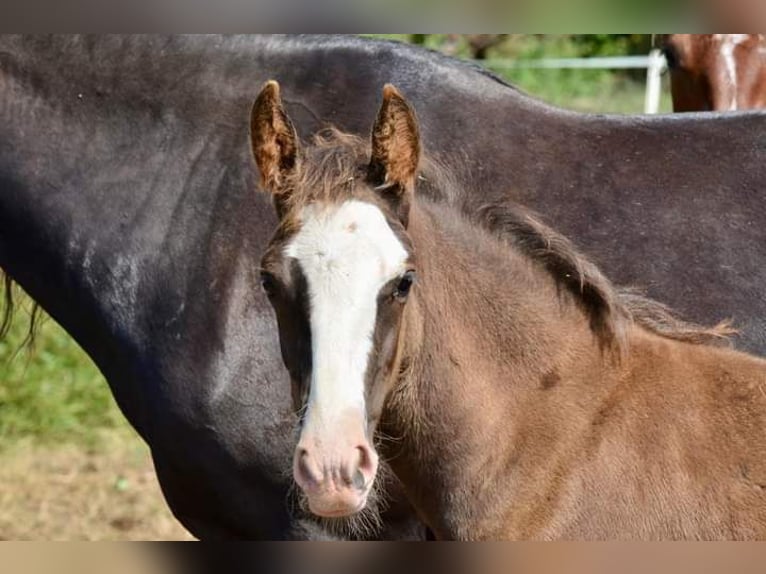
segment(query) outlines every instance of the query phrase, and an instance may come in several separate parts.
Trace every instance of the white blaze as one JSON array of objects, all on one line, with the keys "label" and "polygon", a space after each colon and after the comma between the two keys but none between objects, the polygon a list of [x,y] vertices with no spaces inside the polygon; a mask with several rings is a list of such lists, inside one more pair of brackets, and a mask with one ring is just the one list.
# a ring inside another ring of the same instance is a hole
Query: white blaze
[{"label": "white blaze", "polygon": [[308,205],[300,214],[301,228],[285,248],[285,255],[297,259],[307,281],[310,301],[310,322],[312,337],[312,377],[305,422],[306,427],[317,425],[323,427],[351,409],[363,415],[365,411],[364,382],[375,326],[379,291],[386,283],[405,271],[407,252],[388,224],[382,212],[375,205],[355,200],[351,200],[339,205]]},{"label": "white blaze", "polygon": [[747,40],[748,34],[716,34],[715,36],[721,45],[721,53],[724,59],[730,83],[732,87],[732,98],[729,109],[733,111],[737,109],[737,69],[734,54],[736,47]]}]

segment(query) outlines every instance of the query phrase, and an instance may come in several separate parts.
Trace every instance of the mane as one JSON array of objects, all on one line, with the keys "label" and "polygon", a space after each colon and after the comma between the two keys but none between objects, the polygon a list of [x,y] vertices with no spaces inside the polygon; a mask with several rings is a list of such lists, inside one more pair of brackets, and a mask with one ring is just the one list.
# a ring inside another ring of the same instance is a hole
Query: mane
[{"label": "mane", "polygon": [[536,261],[550,273],[559,286],[568,292],[589,317],[591,329],[598,338],[603,348],[609,348],[619,351],[627,344],[627,329],[632,323],[662,337],[694,344],[714,344],[727,343],[735,331],[726,320],[712,327],[706,327],[682,319],[666,305],[645,296],[633,287],[616,288],[593,262],[577,250],[570,240],[541,222],[535,213],[509,201],[482,205],[471,210],[468,215],[491,231],[499,238]]},{"label": "mane", "polygon": [[[433,158],[425,155],[421,157],[415,196],[451,205],[472,222],[486,229],[498,239],[535,261],[547,271],[562,290],[568,293],[589,318],[590,328],[597,337],[602,348],[621,352],[627,344],[627,335],[631,324],[636,324],[649,331],[666,338],[696,344],[717,344],[728,341],[735,332],[726,321],[712,327],[705,327],[681,319],[667,306],[642,295],[635,288],[616,288],[593,262],[577,250],[571,241],[545,224],[531,211],[510,200],[479,204],[477,198],[465,193],[452,171]],[[329,127],[314,136],[287,182],[292,190],[288,204],[288,213],[297,206],[314,201],[339,202],[351,197],[361,197],[369,201],[371,195],[365,181],[371,145],[361,138]],[[287,216],[282,224],[290,226],[294,218]]]}]

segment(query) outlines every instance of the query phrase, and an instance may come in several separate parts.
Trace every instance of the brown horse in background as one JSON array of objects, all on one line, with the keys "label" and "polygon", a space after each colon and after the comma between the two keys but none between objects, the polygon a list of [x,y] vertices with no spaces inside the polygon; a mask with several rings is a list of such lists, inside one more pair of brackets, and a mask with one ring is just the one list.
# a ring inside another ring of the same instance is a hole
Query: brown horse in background
[{"label": "brown horse in background", "polygon": [[671,88],[674,111],[678,112],[711,110],[716,111],[739,110],[766,107],[766,37],[762,34],[660,34],[659,42],[667,58],[671,79]]},{"label": "brown horse in background", "polygon": [[420,156],[419,126],[409,105],[393,87],[387,85],[370,144],[334,130],[317,137],[303,150],[282,104],[276,82],[267,83],[253,107],[250,136],[263,188],[272,194],[280,223],[262,259],[262,284],[276,313],[283,358],[289,372],[301,429],[293,463],[293,474],[313,513],[330,519],[358,514],[367,506],[374,489],[379,454],[386,457],[421,517],[441,539],[763,539],[766,533],[766,360],[709,344],[725,335],[725,328],[703,329],[676,321],[663,305],[617,289],[568,241],[519,208],[500,203],[471,213],[461,208],[461,192],[447,170]]}]

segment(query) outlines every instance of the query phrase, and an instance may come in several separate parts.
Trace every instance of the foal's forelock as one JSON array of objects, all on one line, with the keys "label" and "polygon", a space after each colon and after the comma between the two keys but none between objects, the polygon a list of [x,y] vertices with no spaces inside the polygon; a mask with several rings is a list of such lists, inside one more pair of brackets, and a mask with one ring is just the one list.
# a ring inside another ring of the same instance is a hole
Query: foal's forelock
[{"label": "foal's forelock", "polygon": [[333,128],[327,128],[312,137],[311,146],[302,150],[303,155],[298,162],[297,169],[287,176],[285,184],[290,190],[286,208],[288,214],[287,223],[295,223],[303,206],[313,203],[340,203],[364,188],[365,172],[369,160],[370,150],[369,143],[354,135],[345,133]]}]

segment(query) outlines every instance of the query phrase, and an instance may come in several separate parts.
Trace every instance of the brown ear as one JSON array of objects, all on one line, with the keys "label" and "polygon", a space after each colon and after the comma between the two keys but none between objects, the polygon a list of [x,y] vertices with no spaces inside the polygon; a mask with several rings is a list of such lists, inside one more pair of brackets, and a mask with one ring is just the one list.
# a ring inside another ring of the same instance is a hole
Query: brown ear
[{"label": "brown ear", "polygon": [[420,141],[418,124],[413,110],[393,85],[386,84],[383,89],[383,101],[372,131],[372,148],[370,164],[368,170],[368,178],[373,185],[379,188],[386,199],[392,202],[406,226],[407,215],[410,199],[412,194],[420,156]]},{"label": "brown ear", "polygon": [[254,103],[251,113],[250,135],[253,155],[261,177],[261,184],[264,189],[274,195],[277,205],[287,197],[289,190],[285,180],[296,168],[298,153],[298,139],[294,128],[282,105],[279,84],[271,79],[264,86]]}]

